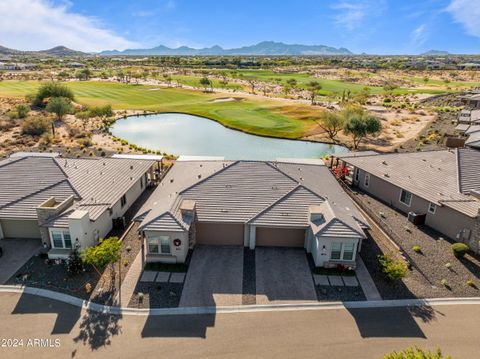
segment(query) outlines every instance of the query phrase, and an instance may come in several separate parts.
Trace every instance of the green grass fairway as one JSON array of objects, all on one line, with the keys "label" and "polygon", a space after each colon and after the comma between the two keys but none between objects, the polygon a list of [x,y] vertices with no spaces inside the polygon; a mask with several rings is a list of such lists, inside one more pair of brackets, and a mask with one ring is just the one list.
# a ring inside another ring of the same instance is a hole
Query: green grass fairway
[{"label": "green grass fairway", "polygon": [[[380,94],[386,92],[381,86],[366,86],[362,84],[345,82],[346,81],[316,78],[308,74],[296,73],[277,73],[267,70],[240,70],[236,72],[246,77],[253,77],[260,81],[275,82],[275,79],[279,79],[284,85],[288,79],[296,79],[299,88],[305,88],[307,83],[311,81],[316,81],[321,84],[322,88],[319,92],[321,95],[328,96],[338,96],[342,94],[344,90],[354,93],[360,92],[362,90],[366,87],[370,89],[370,94]],[[393,91],[396,94],[418,93],[433,94],[437,94],[449,92],[445,89],[435,88],[411,88],[399,88]],[[457,83],[466,86],[470,86],[471,83]]]},{"label": "green grass fairway", "polygon": [[[229,96],[224,94],[207,94],[197,91],[172,88],[162,88],[158,86],[150,86],[104,82],[68,82],[67,84],[74,92],[77,102],[89,105],[96,105],[111,104],[114,109],[127,109],[146,110],[160,112],[183,112],[211,118],[229,127],[255,134],[275,137],[290,138],[300,138],[315,124],[314,120],[320,110],[312,106],[284,103],[272,100],[244,98],[240,101],[220,102],[211,102],[216,98]],[[36,81],[1,81],[0,86],[0,97],[22,97],[28,94],[34,94],[40,83]]]}]

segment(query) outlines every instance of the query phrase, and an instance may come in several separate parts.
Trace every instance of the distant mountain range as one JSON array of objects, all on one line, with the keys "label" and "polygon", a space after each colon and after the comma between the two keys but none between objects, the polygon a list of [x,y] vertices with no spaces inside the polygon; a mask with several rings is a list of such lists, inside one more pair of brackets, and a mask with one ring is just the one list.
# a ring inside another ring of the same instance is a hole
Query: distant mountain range
[{"label": "distant mountain range", "polygon": [[100,52],[100,55],[121,55],[144,56],[161,55],[173,56],[177,55],[182,56],[200,56],[204,55],[229,56],[233,55],[250,56],[259,56],[263,55],[276,56],[289,55],[287,56],[316,55],[353,55],[347,48],[336,48],[323,45],[314,45],[286,44],[281,42],[265,41],[254,45],[237,48],[225,49],[217,45],[207,48],[196,49],[184,46],[176,48],[170,48],[162,45],[148,49],[129,49],[122,51],[113,50]]},{"label": "distant mountain range", "polygon": [[0,46],[0,55],[31,55],[54,56],[80,56],[87,55],[86,53],[70,49],[64,46],[58,46],[50,49],[37,51],[24,51],[12,49],[6,47]]},{"label": "distant mountain range", "polygon": [[449,55],[451,54],[447,51],[439,50],[430,50],[428,51],[423,53],[420,55],[431,56],[440,56]]}]

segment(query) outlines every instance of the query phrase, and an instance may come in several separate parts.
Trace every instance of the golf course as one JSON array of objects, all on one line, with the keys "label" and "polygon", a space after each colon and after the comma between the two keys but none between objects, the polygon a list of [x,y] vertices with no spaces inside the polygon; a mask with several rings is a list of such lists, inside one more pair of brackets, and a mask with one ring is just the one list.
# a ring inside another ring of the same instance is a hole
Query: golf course
[{"label": "golf course", "polygon": [[[145,85],[126,84],[109,82],[83,81],[76,81],[65,83],[74,91],[76,103],[91,105],[98,105],[111,104],[114,109],[121,110],[143,110],[155,112],[181,112],[206,117],[217,121],[227,127],[259,135],[284,138],[302,138],[308,130],[315,126],[315,120],[321,110],[312,106],[291,102],[266,99],[240,95],[230,98],[226,94],[214,93],[205,93],[198,91],[184,89]],[[1,81],[0,86],[0,97],[14,97],[21,98],[34,93],[40,85],[40,81]]]}]

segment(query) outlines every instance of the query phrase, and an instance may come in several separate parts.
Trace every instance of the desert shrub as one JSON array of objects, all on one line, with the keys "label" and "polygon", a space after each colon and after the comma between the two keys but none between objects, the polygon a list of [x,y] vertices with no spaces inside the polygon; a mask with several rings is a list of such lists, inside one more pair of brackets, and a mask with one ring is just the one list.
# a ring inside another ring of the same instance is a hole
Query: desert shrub
[{"label": "desert shrub", "polygon": [[438,349],[434,352],[426,351],[416,347],[412,348],[408,348],[400,352],[394,351],[390,353],[383,356],[383,359],[451,359],[451,356],[443,356],[443,355],[440,349]]},{"label": "desert shrub", "polygon": [[85,147],[89,147],[93,145],[92,140],[88,137],[84,137],[86,138],[82,138],[78,140],[78,143],[81,145],[79,146]]},{"label": "desert shrub", "polygon": [[19,118],[19,115],[17,111],[16,110],[12,110],[8,112],[7,111],[7,116],[8,116],[10,120],[14,120]]},{"label": "desert shrub", "polygon": [[43,107],[45,106],[44,100],[48,98],[59,97],[66,98],[72,101],[74,99],[74,95],[71,89],[64,85],[60,83],[54,82],[49,82],[41,85],[34,97],[32,102],[34,106],[38,106]]},{"label": "desert shrub", "polygon": [[27,135],[35,136],[39,136],[46,132],[49,128],[51,121],[48,119],[44,117],[36,117],[38,118],[33,118],[25,120],[22,124],[21,127],[21,133]]},{"label": "desert shrub", "polygon": [[108,105],[103,106],[99,106],[93,107],[89,109],[90,117],[94,117],[113,116],[113,113],[112,106],[108,104]]},{"label": "desert shrub", "polygon": [[451,247],[453,255],[457,258],[463,258],[469,249],[469,248],[466,244],[458,242],[459,243],[453,243]]},{"label": "desert shrub", "polygon": [[18,115],[18,118],[25,118],[28,114],[30,110],[30,108],[29,106],[24,104],[21,104],[16,106],[16,111]]},{"label": "desert shrub", "polygon": [[422,253],[422,250],[420,246],[416,245],[415,244],[412,248],[413,251],[417,253]]},{"label": "desert shrub", "polygon": [[389,254],[386,254],[378,256],[379,265],[382,272],[388,280],[397,280],[401,279],[405,277],[407,273],[407,267],[403,261],[393,258],[393,256]]},{"label": "desert shrub", "polygon": [[467,280],[466,283],[467,285],[473,288],[476,288],[476,285],[474,281],[470,279],[471,280]]},{"label": "desert shrub", "polygon": [[67,263],[67,270],[71,275],[75,275],[81,273],[83,270],[83,262],[78,251],[75,248],[68,258]]}]

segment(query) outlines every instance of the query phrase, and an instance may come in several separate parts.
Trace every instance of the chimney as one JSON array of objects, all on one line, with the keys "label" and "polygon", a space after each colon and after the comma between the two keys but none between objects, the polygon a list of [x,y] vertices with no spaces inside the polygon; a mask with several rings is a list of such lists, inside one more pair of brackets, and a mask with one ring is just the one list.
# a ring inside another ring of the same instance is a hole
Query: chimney
[{"label": "chimney", "polygon": [[309,218],[311,222],[320,222],[324,220],[324,216],[322,211],[322,207],[317,205],[313,205],[309,206]]},{"label": "chimney", "polygon": [[195,216],[195,212],[196,202],[193,200],[185,200],[187,199],[183,200],[182,201],[180,205],[180,210],[183,218],[192,220]]}]

